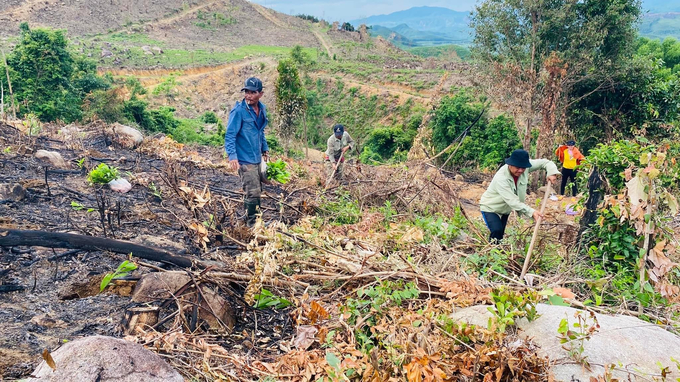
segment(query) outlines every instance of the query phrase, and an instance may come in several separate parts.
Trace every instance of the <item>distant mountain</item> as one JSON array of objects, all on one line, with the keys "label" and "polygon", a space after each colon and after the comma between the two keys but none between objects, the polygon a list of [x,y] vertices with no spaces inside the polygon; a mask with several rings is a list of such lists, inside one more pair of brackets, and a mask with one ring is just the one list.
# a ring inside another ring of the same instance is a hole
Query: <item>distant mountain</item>
[{"label": "distant mountain", "polygon": [[680,2],[675,1],[661,0],[642,0],[642,8],[644,12],[656,13],[680,12]]},{"label": "distant mountain", "polygon": [[369,34],[373,37],[380,36],[389,41],[400,48],[415,47],[419,44],[415,42],[389,28],[378,25],[373,25],[369,30]]},{"label": "distant mountain", "polygon": [[[472,31],[469,27],[469,12],[458,12],[447,8],[422,6],[400,11],[385,15],[377,15],[350,21],[357,28],[361,23],[372,27],[371,35],[379,35],[402,47],[427,46],[433,46],[449,44],[457,44],[466,45],[472,42]],[[641,36],[652,38],[659,38],[674,37],[680,40],[680,2],[664,0],[643,0],[642,8],[643,12],[639,27],[639,32]]]},{"label": "distant mountain", "polygon": [[[471,42],[470,29],[468,25],[469,19],[469,12],[458,12],[447,8],[439,7],[424,7],[415,7],[385,15],[378,15],[356,20],[349,21],[356,27],[361,24],[365,24],[369,26],[376,25],[392,29],[398,28],[408,34],[413,32],[404,30],[406,29],[401,25],[406,25],[409,29],[421,32],[432,32],[436,34],[427,36],[423,35],[418,36],[417,39],[423,40],[423,45],[431,45],[457,43],[467,43]],[[412,38],[405,34],[404,34],[405,37]]]}]

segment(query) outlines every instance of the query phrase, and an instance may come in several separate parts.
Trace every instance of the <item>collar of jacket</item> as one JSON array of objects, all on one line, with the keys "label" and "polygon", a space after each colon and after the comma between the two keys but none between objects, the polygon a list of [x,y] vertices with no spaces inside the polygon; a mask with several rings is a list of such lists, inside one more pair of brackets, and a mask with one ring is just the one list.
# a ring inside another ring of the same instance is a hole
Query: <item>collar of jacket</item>
[{"label": "collar of jacket", "polygon": [[[242,107],[244,107],[249,113],[253,113],[253,117],[257,119],[258,116],[255,113],[252,107],[246,102],[245,97],[242,101]],[[259,101],[258,102],[258,107],[261,112],[266,110],[265,107],[266,106]]]}]

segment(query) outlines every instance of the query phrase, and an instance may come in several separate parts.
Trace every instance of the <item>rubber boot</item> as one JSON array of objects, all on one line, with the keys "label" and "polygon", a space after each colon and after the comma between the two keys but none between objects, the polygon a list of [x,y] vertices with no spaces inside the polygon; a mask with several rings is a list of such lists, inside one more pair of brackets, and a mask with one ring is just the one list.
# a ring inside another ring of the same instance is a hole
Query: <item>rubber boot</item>
[{"label": "rubber boot", "polygon": [[248,227],[252,227],[255,225],[260,208],[260,198],[254,198],[249,200],[244,203],[246,210],[247,215],[246,218],[246,222]]}]

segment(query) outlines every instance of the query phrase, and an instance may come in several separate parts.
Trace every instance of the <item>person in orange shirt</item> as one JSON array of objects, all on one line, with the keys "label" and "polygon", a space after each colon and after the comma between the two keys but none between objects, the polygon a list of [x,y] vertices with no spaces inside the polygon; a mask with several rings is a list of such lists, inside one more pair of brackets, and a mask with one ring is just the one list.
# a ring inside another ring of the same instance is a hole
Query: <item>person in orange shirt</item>
[{"label": "person in orange shirt", "polygon": [[575,141],[569,140],[565,145],[561,145],[556,151],[556,155],[563,166],[562,171],[562,177],[560,191],[561,196],[565,194],[565,188],[570,178],[572,182],[572,192],[573,196],[577,196],[577,187],[576,182],[577,166],[579,166],[581,161],[585,158],[575,146]]}]

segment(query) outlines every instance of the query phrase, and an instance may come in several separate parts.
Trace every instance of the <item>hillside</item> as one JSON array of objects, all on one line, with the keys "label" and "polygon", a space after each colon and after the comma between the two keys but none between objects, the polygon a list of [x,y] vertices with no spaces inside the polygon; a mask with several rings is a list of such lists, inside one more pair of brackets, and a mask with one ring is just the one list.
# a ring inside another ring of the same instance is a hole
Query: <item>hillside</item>
[{"label": "hillside", "polygon": [[[144,38],[164,48],[203,49],[210,51],[227,52],[245,45],[282,46],[300,45],[310,47],[320,46],[316,38],[309,31],[304,21],[296,17],[280,14],[244,0],[196,0],[180,3],[168,0],[154,1],[98,0],[82,2],[39,1],[25,0],[2,4],[0,10],[0,36],[14,36],[18,35],[20,22],[27,21],[31,27],[47,26],[67,30],[70,38],[94,37],[119,33],[119,40],[137,40]],[[245,26],[257,24],[258,28],[245,28]]]},{"label": "hillside", "polygon": [[680,12],[669,12],[667,13],[650,13],[644,15],[641,21],[639,29],[641,35],[645,37],[661,39],[662,40],[667,37],[672,37],[680,40]]}]

